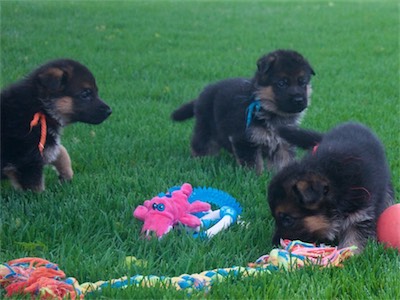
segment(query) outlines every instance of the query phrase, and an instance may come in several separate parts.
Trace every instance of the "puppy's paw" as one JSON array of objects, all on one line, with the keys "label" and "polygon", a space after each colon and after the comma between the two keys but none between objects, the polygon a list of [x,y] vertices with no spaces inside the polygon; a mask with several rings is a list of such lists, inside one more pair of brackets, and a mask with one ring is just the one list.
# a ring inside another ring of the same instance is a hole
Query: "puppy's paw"
[{"label": "puppy's paw", "polygon": [[73,173],[72,169],[67,169],[69,170],[63,170],[63,173],[59,173],[58,179],[59,177],[60,182],[67,182],[71,181],[73,177]]},{"label": "puppy's paw", "polygon": [[71,181],[73,177],[73,172],[69,155],[66,149],[61,144],[59,147],[59,154],[56,159],[56,160],[51,163],[56,169],[57,173],[58,171],[59,178],[61,182],[67,181]]}]

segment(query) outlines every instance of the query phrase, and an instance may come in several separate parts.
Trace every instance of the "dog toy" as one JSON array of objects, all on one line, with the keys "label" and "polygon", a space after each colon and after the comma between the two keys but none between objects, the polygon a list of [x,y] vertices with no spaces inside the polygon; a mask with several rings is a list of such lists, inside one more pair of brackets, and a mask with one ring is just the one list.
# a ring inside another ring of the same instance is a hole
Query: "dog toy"
[{"label": "dog toy", "polygon": [[38,297],[41,299],[46,299],[50,298],[57,299],[63,299],[65,296],[75,300],[78,297],[83,298],[83,295],[79,292],[81,291],[74,286],[75,279],[65,279],[66,276],[64,272],[59,269],[57,265],[50,262],[44,259],[38,258],[23,258],[10,261],[5,264],[0,264],[0,286],[4,287],[7,292],[6,296],[11,297],[17,295],[26,294]]},{"label": "dog toy", "polygon": [[65,274],[54,264],[41,258],[24,258],[10,261],[0,265],[0,284],[7,292],[6,296],[11,297],[23,294],[35,296],[42,299],[49,298],[62,299],[66,297],[73,299],[79,298],[83,299],[85,295],[109,286],[113,288],[124,288],[131,285],[146,287],[156,286],[161,287],[173,287],[178,290],[185,290],[189,292],[196,290],[209,290],[214,282],[220,282],[229,277],[241,277],[256,276],[262,274],[271,274],[275,271],[282,270],[292,271],[308,265],[314,265],[323,267],[341,267],[343,261],[352,256],[356,247],[339,248],[327,246],[317,246],[299,241],[280,240],[283,248],[273,249],[269,255],[263,255],[253,263],[249,263],[247,267],[236,266],[229,268],[219,268],[189,275],[185,274],[175,277],[149,275],[149,276],[138,275],[93,283],[88,282],[81,284],[74,278],[65,278]]},{"label": "dog toy", "polygon": [[[194,237],[206,238],[210,238],[212,237],[221,231],[227,228],[238,220],[242,211],[240,204],[236,200],[236,199],[226,192],[210,187],[195,187],[188,200],[189,202],[193,202],[196,199],[200,199],[210,204],[218,209],[204,213],[199,213],[195,214],[201,219],[201,228],[195,228]],[[168,190],[170,192],[179,187],[173,187]],[[200,229],[207,229],[204,231],[200,231]]]},{"label": "dog toy", "polygon": [[181,188],[163,196],[157,196],[149,200],[145,200],[144,205],[140,205],[133,211],[133,216],[144,222],[142,230],[148,236],[150,232],[155,232],[158,238],[162,236],[170,231],[174,225],[180,223],[190,227],[199,227],[201,223],[200,219],[192,214],[210,210],[211,206],[210,204],[199,201],[188,202],[189,195],[192,193],[192,186],[188,183],[184,183]]},{"label": "dog toy", "polygon": [[377,233],[378,241],[382,243],[387,247],[396,248],[400,253],[400,203],[391,206],[384,210],[378,219],[377,224]]},{"label": "dog toy", "polygon": [[[188,227],[194,232],[193,237],[210,238],[219,232],[227,228],[237,221],[239,215],[242,211],[241,207],[233,197],[227,193],[213,188],[198,187],[193,189],[190,184],[186,183],[181,186],[172,187],[165,193],[160,193],[148,202],[150,200],[145,201],[144,206],[138,206],[134,211],[133,215],[137,218],[145,222],[142,231],[148,235],[153,231],[159,238],[171,230],[176,225],[180,224]],[[175,201],[178,191],[182,191],[188,199],[180,202]],[[185,217],[183,220],[176,217],[177,215],[181,215],[181,204],[185,212]],[[220,208],[212,211],[210,204]],[[187,211],[187,201],[190,204]],[[171,211],[180,213],[171,213]],[[159,206],[161,202],[161,209]]]}]

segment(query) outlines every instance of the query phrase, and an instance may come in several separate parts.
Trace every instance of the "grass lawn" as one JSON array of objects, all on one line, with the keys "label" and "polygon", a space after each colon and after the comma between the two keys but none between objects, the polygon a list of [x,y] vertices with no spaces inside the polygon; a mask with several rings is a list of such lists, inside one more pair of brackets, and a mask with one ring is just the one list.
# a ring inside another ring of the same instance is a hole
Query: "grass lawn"
[{"label": "grass lawn", "polygon": [[[271,240],[273,225],[266,198],[266,186],[272,175],[267,173],[259,177],[253,172],[236,166],[233,158],[224,152],[220,156],[197,159],[190,158],[189,142],[194,122],[172,123],[169,114],[180,104],[195,97],[206,84],[223,78],[254,75],[256,61],[262,54],[280,48],[291,48],[300,52],[309,60],[317,74],[314,78],[312,103],[301,126],[325,131],[341,122],[352,120],[359,121],[371,127],[380,137],[385,145],[396,192],[400,194],[400,174],[399,15],[399,4],[394,1],[151,1],[1,1],[1,88],[18,79],[38,65],[50,59],[64,57],[76,59],[88,66],[95,73],[101,96],[113,109],[113,114],[106,122],[98,126],[76,124],[64,129],[63,142],[72,157],[75,176],[72,184],[60,185],[54,172],[46,169],[46,191],[41,194],[15,192],[7,181],[1,183],[0,263],[20,257],[37,256],[53,261],[69,276],[75,277],[81,283],[137,275],[177,276],[218,268],[246,265],[272,249]],[[346,261],[343,268],[317,270],[312,268],[241,279],[232,278],[214,285],[208,293],[194,292],[190,298],[267,299],[339,298],[344,299],[400,299],[400,263],[398,253],[371,242],[363,254]],[[234,226],[206,242],[173,232],[161,240],[146,240],[139,237],[142,223],[131,215],[135,207],[170,187],[187,181],[194,186],[210,186],[228,192],[243,205],[242,218],[249,226]],[[187,298],[187,292],[171,289],[130,287],[126,289],[106,289],[92,297],[112,298],[159,299]],[[125,265],[127,255],[148,261],[146,266]]]}]

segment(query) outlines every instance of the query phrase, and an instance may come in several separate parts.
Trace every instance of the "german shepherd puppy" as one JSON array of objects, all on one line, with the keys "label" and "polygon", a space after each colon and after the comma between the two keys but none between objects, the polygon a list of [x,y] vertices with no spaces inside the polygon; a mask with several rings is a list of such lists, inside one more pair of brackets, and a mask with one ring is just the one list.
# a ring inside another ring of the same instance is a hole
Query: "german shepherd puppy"
[{"label": "german shepherd puppy", "polygon": [[105,120],[112,112],[111,108],[98,97],[98,90],[95,79],[90,71],[79,62],[67,59],[60,59],[46,63],[35,70],[25,78],[1,91],[1,171],[2,179],[8,177],[15,188],[24,190],[43,191],[44,187],[43,169],[46,164],[52,164],[56,169],[61,180],[71,180],[73,176],[70,158],[67,151],[60,143],[61,128],[77,121],[92,124],[98,124]]},{"label": "german shepherd puppy", "polygon": [[195,116],[195,125],[191,144],[192,156],[201,156],[217,154],[221,147],[234,154],[239,165],[255,168],[258,175],[264,171],[263,160],[265,156],[269,162],[269,167],[280,169],[291,161],[294,156],[294,149],[276,134],[276,127],[282,125],[298,125],[310,101],[311,91],[310,78],[315,74],[311,66],[299,53],[289,50],[277,50],[261,57],[257,62],[257,69],[253,78],[249,79],[241,78],[226,79],[210,85],[204,89],[197,99],[185,104],[172,113],[172,119],[176,121],[182,121]]},{"label": "german shepherd puppy", "polygon": [[377,219],[384,209],[394,203],[394,193],[391,182],[389,169],[382,144],[374,134],[366,127],[357,123],[346,123],[333,129],[325,134],[289,127],[279,129],[280,136],[293,144],[306,149],[312,149],[301,161],[292,163],[280,171],[271,181],[268,188],[268,195],[269,205],[276,224],[276,229],[273,239],[273,244],[278,244],[281,238],[298,239],[309,242],[337,244],[341,247],[354,245],[358,247],[358,252],[362,251],[368,239],[376,239],[376,223]]}]

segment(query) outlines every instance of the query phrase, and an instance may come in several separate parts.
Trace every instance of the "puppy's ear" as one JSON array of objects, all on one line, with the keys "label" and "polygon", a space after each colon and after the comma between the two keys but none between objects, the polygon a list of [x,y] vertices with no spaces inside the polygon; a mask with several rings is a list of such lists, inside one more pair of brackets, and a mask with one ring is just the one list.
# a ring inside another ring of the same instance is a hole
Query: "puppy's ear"
[{"label": "puppy's ear", "polygon": [[271,68],[276,59],[276,56],[273,54],[269,54],[269,55],[261,57],[257,62],[257,67],[259,72],[263,74],[266,74]]},{"label": "puppy's ear", "polygon": [[309,65],[310,70],[311,74],[311,75],[315,76],[316,74],[311,65]]},{"label": "puppy's ear", "polygon": [[42,72],[38,74],[38,82],[41,88],[42,88],[49,91],[54,91],[61,90],[66,83],[67,81],[67,72],[59,68],[53,67],[48,69],[47,69]]},{"label": "puppy's ear", "polygon": [[315,205],[322,201],[329,191],[329,185],[325,182],[317,178],[314,178],[310,180],[300,180],[293,185],[292,189],[298,200],[300,204],[304,205],[310,208]]}]

